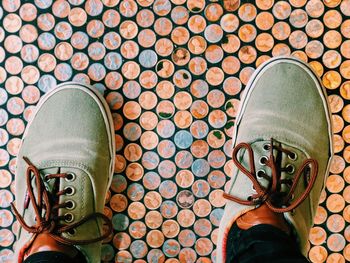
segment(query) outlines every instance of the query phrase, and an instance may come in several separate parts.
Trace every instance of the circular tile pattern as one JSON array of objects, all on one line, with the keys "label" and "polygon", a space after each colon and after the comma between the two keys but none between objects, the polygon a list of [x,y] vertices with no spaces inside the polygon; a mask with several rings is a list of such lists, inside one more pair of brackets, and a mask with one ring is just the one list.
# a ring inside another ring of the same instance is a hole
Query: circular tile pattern
[{"label": "circular tile pattern", "polygon": [[12,246],[15,237],[10,230],[16,224],[8,206],[13,199],[11,188],[13,184],[15,160],[24,130],[41,95],[54,88],[59,83],[71,80],[94,85],[105,97],[113,113],[116,135],[117,162],[106,209],[112,220],[115,233],[101,251],[103,260],[146,262],[156,259],[160,262],[188,261],[209,262],[215,255],[217,228],[223,213],[224,202],[222,192],[231,168],[232,132],[241,94],[255,68],[272,56],[291,55],[308,62],[322,80],[328,92],[334,125],[335,155],[315,219],[315,225],[310,234],[311,249],[309,255],[311,261],[343,262],[350,259],[349,234],[350,164],[350,108],[348,104],[350,97],[350,1],[295,0],[242,2],[238,10],[233,12],[227,4],[192,0],[110,1],[99,0],[77,1],[31,1],[26,3],[5,0],[0,9],[0,43],[0,181],[0,218],[2,247],[1,258],[11,261],[13,256]]}]

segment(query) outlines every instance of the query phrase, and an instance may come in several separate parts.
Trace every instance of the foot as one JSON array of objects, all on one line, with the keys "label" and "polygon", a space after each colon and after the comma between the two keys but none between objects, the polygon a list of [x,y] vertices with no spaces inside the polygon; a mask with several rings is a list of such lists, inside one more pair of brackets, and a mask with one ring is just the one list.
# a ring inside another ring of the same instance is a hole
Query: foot
[{"label": "foot", "polygon": [[247,230],[252,227],[261,224],[266,224],[271,225],[283,231],[287,234],[290,235],[290,227],[289,225],[281,213],[276,213],[271,210],[266,204],[262,204],[261,206],[255,209],[249,211],[238,218],[236,222],[238,227],[243,230]]},{"label": "foot", "polygon": [[73,246],[63,244],[59,242],[50,236],[49,234],[43,233],[44,234],[39,234],[35,239],[29,249],[25,251],[24,258],[24,260],[31,255],[40,252],[49,251],[53,251],[62,253],[72,258],[76,257],[78,253],[78,250]]},{"label": "foot", "polygon": [[[103,213],[106,192],[110,184],[114,166],[114,133],[112,117],[107,104],[101,95],[93,88],[73,83],[67,83],[60,86],[43,97],[36,108],[36,112],[26,129],[17,161],[16,182],[16,204],[12,207],[21,226],[18,233],[18,238],[15,248],[18,262],[22,262],[23,257],[42,249],[41,245],[47,245],[42,240],[45,236],[56,241],[52,245],[65,249],[65,245],[73,247],[83,253],[88,262],[100,262],[101,242],[112,230],[110,221]],[[107,231],[103,231],[103,222],[108,226]]]},{"label": "foot", "polygon": [[307,241],[326,176],[328,175],[331,158],[333,153],[332,146],[332,137],[331,116],[328,106],[325,92],[320,81],[310,68],[302,62],[292,58],[280,58],[273,58],[258,68],[246,88],[246,92],[241,101],[241,107],[236,120],[235,133],[233,137],[233,161],[235,165],[228,190],[224,195],[227,200],[224,214],[220,226],[218,242],[218,262],[225,262],[226,246],[227,235],[234,222],[243,229],[247,229],[254,225],[266,223],[277,227],[288,233],[292,231],[303,254],[307,254]]}]

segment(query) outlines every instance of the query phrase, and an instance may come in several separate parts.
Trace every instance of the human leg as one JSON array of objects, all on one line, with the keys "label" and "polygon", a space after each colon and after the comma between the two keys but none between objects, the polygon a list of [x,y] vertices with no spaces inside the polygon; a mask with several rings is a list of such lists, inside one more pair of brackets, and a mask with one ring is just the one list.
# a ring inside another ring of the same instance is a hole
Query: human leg
[{"label": "human leg", "polygon": [[[292,240],[297,244],[298,249],[305,257],[307,253],[307,243],[309,231],[313,223],[313,219],[329,168],[331,158],[333,154],[331,119],[325,92],[317,76],[304,63],[291,58],[275,58],[262,65],[252,77],[243,97],[240,111],[236,119],[236,127],[233,139],[234,145],[233,156],[234,168],[230,185],[224,197],[228,199],[220,227],[218,243],[218,253],[217,262],[228,262],[226,256],[228,252],[231,231],[236,223],[240,229],[246,230],[262,224],[272,225],[292,236]],[[263,207],[267,209],[264,213],[258,213]]]},{"label": "human leg", "polygon": [[66,262],[73,263],[82,263],[87,262],[85,258],[82,254],[78,254],[77,256],[73,258],[64,253],[60,252],[52,251],[46,251],[42,252],[39,252],[32,254],[25,259],[23,263],[68,263]]},{"label": "human leg", "polygon": [[262,224],[252,227],[247,230],[241,230],[235,223],[231,228],[228,235],[227,248],[227,262],[234,263],[263,263],[267,262],[272,263],[305,263],[310,262],[301,253],[294,239],[278,228],[268,224]]},{"label": "human leg", "polygon": [[107,104],[101,95],[93,88],[74,83],[66,83],[58,87],[42,98],[37,107],[36,112],[26,129],[18,156],[16,176],[16,203],[13,207],[14,212],[21,226],[15,248],[17,258],[20,263],[29,256],[44,251],[50,251],[63,252],[72,259],[81,254],[90,262],[100,262],[101,241],[112,232],[110,220],[103,214],[105,196],[111,181],[114,167],[114,134],[113,121]]}]

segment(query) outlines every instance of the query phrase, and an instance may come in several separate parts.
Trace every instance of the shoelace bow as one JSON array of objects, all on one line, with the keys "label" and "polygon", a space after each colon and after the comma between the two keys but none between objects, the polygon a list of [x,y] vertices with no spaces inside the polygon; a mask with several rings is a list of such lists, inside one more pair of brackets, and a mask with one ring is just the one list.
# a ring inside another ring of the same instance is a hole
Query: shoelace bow
[{"label": "shoelace bow", "polygon": [[[285,169],[277,167],[273,154],[274,149],[281,151],[287,154],[292,152],[279,146],[273,145],[273,139],[271,139],[269,147],[270,153],[268,158],[265,163],[271,170],[271,177],[265,174],[263,177],[269,181],[269,187],[265,188],[259,184],[255,170],[254,156],[253,151],[250,145],[246,143],[241,143],[236,146],[233,151],[233,161],[237,168],[251,180],[256,193],[245,200],[226,193],[222,196],[227,199],[243,205],[259,205],[265,203],[273,211],[277,213],[282,213],[291,211],[300,205],[308,196],[315,182],[318,171],[318,164],[316,160],[312,159],[306,159],[301,165],[293,179],[280,179],[280,172],[285,170]],[[304,173],[304,183],[306,186],[305,192],[291,203],[289,203],[292,197],[300,179]],[[238,161],[237,156],[238,152],[244,147],[248,152],[249,158],[249,171]],[[285,195],[280,191],[282,183],[290,186],[289,192]],[[311,165],[310,172],[310,176],[305,177],[304,170]],[[282,198],[282,200],[277,200],[281,204],[281,207],[275,205],[276,202],[276,198]]]},{"label": "shoelace bow", "polygon": [[[108,217],[101,213],[93,213],[70,225],[59,225],[58,221],[66,218],[63,216],[57,216],[58,208],[67,207],[66,204],[59,204],[52,206],[51,203],[49,194],[45,187],[39,171],[26,157],[22,157],[28,165],[26,173],[26,180],[29,199],[34,209],[35,213],[36,225],[30,226],[26,223],[23,217],[19,213],[13,203],[11,206],[16,217],[21,226],[27,231],[34,234],[47,233],[57,241],[67,245],[82,245],[101,241],[108,237],[112,231],[112,226]],[[88,221],[97,218],[101,218],[107,225],[108,229],[104,231],[104,234],[99,237],[85,240],[73,240],[60,236],[61,233],[72,231],[77,227]],[[59,178],[66,178],[68,174],[64,173],[54,174],[47,175],[48,179]],[[35,197],[33,188],[31,182],[31,175],[34,174],[37,191],[37,198]],[[57,198],[58,197],[67,193],[66,189],[56,193]],[[43,209],[45,209],[45,215],[42,217]]]}]

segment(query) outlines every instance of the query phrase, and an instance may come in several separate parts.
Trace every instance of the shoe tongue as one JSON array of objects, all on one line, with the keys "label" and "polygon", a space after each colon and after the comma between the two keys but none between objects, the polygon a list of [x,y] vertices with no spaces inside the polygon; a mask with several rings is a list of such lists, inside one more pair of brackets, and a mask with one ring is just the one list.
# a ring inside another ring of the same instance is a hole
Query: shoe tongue
[{"label": "shoe tongue", "polygon": [[[60,169],[61,168],[54,167],[53,168],[49,168],[41,169],[39,170],[42,180],[43,183],[47,192],[52,193],[54,189],[55,185],[55,180],[53,179],[47,181],[46,179],[45,181],[45,175],[51,174],[55,174],[59,173]],[[38,198],[38,193],[35,176],[32,176],[31,180],[31,184],[33,189],[33,193],[36,199]],[[25,196],[23,207],[24,205],[24,209],[28,209],[31,206],[29,198],[28,189],[26,192],[26,198]]]},{"label": "shoe tongue", "polygon": [[[257,141],[251,144],[252,149],[254,154],[254,163],[255,167],[256,177],[258,181],[262,186],[266,188],[269,186],[269,182],[264,178],[258,176],[259,170],[260,172],[262,171],[271,178],[272,175],[271,168],[262,162],[263,159],[270,159],[270,150],[265,149],[264,145],[270,144],[270,140],[260,140],[262,141]],[[243,163],[245,167],[249,170],[249,155],[248,151],[245,151],[244,154]],[[273,154],[275,161],[279,159],[279,154],[277,150],[273,150]]]},{"label": "shoe tongue", "polygon": [[[263,177],[259,176],[259,172],[264,172],[268,177],[272,178],[272,169],[261,161],[263,159],[270,159],[270,150],[268,150],[264,147],[266,144],[270,144],[270,140],[262,140],[260,141],[250,142],[254,155],[254,162],[257,181],[264,187],[268,189],[270,182]],[[284,179],[291,178],[291,176],[285,172],[281,172],[280,169],[285,168],[291,162],[285,153],[280,150],[274,149],[273,154],[275,166],[277,170],[277,175],[282,177],[279,179]],[[250,171],[249,162],[250,164],[249,156],[249,152],[243,149],[242,149],[237,156],[241,163],[246,169]],[[280,147],[288,149],[291,148],[283,143],[274,140],[273,144],[276,147]],[[284,184],[282,183],[280,191],[285,192],[290,189]],[[294,162],[292,162],[293,166],[297,167]]]}]

